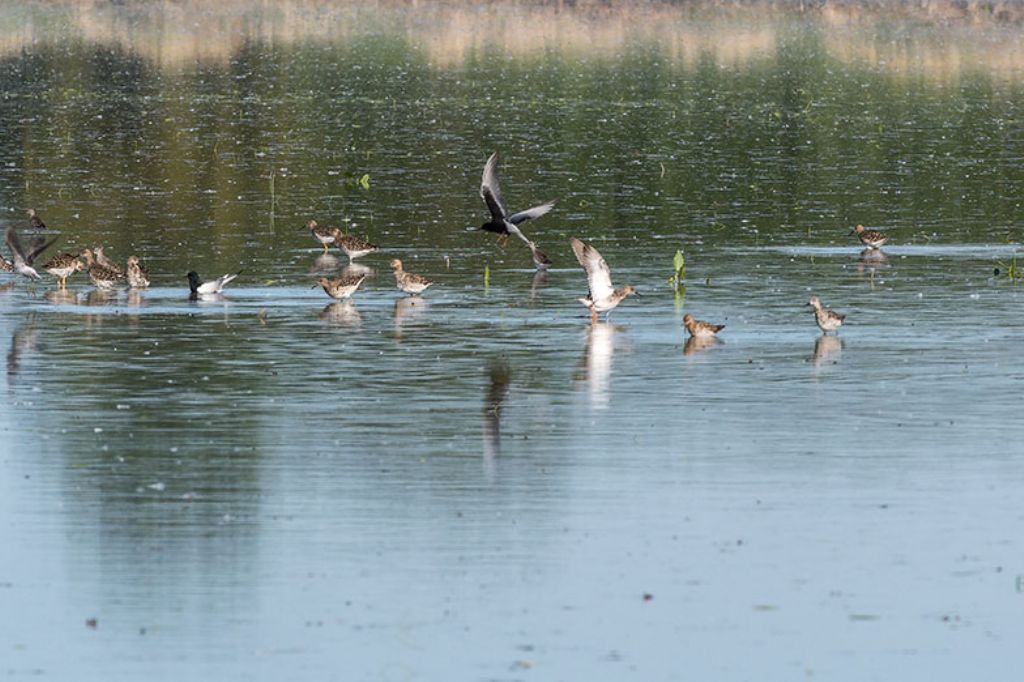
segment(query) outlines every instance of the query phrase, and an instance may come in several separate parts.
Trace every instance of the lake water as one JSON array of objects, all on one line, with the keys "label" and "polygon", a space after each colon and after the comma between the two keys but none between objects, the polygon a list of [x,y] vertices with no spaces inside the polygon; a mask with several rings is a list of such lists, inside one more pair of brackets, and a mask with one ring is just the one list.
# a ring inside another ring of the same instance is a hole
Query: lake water
[{"label": "lake water", "polygon": [[[1005,275],[1019,247],[1024,186],[1024,73],[1019,29],[994,26],[969,30],[886,24],[845,31],[817,21],[734,22],[560,15],[535,36],[501,12],[313,13],[193,16],[201,41],[177,31],[174,5],[139,16],[124,8],[93,13],[74,5],[6,7],[0,54],[0,204],[26,236],[25,207],[36,206],[64,251],[104,244],[117,259],[137,253],[152,271],[152,289],[102,298],[79,273],[66,293],[7,275],[0,283],[0,344],[7,349],[0,427],[0,675],[14,679],[942,680],[1015,679],[1024,595],[1024,422],[1021,413],[1024,290]],[[485,158],[500,149],[504,195],[514,210],[557,197],[556,210],[523,228],[555,262],[538,277],[522,244],[467,230],[487,216],[477,192]],[[325,260],[303,225],[311,218],[343,225],[383,247],[361,261],[370,275],[351,303],[333,304],[312,282],[346,262]],[[610,263],[614,280],[641,291],[593,327],[576,299],[587,291],[568,238],[590,240]],[[207,277],[243,270],[222,300],[189,302],[184,273],[192,268]],[[419,299],[398,293],[387,262],[394,257],[437,282]],[[805,304],[812,292],[849,317],[837,337],[821,337]],[[686,344],[682,314],[728,325],[717,345]],[[882,256],[864,253],[849,231],[857,222],[892,234]],[[686,252],[687,288],[678,296],[667,283],[676,249]],[[480,42],[478,22],[507,29],[507,40]]]}]

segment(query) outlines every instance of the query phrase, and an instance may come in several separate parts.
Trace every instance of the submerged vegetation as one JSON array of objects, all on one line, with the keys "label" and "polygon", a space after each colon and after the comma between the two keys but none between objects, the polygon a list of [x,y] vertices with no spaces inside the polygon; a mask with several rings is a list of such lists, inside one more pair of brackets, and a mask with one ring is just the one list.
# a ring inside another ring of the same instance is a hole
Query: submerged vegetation
[{"label": "submerged vegetation", "polygon": [[998,276],[1005,273],[1006,278],[1010,280],[1015,286],[1019,281],[1024,280],[1024,272],[1018,264],[1016,255],[1015,253],[1009,262],[1004,262],[1000,261],[994,269],[994,276]]}]

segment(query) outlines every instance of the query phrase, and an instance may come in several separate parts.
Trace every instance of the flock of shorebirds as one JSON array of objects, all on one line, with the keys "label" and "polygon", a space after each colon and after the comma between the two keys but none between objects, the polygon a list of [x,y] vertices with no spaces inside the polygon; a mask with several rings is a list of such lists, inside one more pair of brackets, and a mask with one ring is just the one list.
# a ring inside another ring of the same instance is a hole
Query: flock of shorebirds
[{"label": "flock of shorebirds", "polygon": [[[126,285],[132,289],[145,289],[150,283],[148,272],[135,255],[130,256],[123,267],[105,256],[101,246],[74,254],[65,253],[50,258],[40,267],[56,278],[60,289],[66,289],[67,277],[84,270],[97,289],[109,290]],[[496,152],[487,159],[482,176],[480,194],[490,212],[490,219],[476,229],[497,234],[502,244],[512,235],[525,243],[538,270],[546,270],[552,262],[519,227],[525,221],[543,216],[555,206],[555,200],[510,214],[503,198],[497,172],[498,156]],[[617,288],[613,285],[609,266],[595,247],[573,237],[569,242],[577,260],[586,273],[589,290],[588,295],[577,300],[589,309],[592,322],[596,322],[600,313],[608,314],[637,290],[629,285]],[[34,209],[27,209],[30,225],[37,235],[27,250],[23,248],[14,226],[6,227],[5,240],[13,260],[0,257],[0,269],[35,280],[42,279],[35,267],[36,259],[55,242],[56,238],[47,241],[38,233],[47,227]],[[327,255],[332,244],[344,252],[350,261],[377,251],[377,246],[336,227],[324,226],[311,219],[305,226]],[[319,286],[333,299],[344,300],[353,296],[368,275],[364,273],[343,274],[333,280],[322,276],[313,287]],[[226,274],[209,281],[203,281],[195,271],[186,274],[192,300],[218,296],[240,273]],[[411,295],[419,295],[434,282],[424,276],[406,271],[401,260],[396,258],[390,262],[398,289]],[[823,333],[836,332],[846,316],[823,306],[818,296],[812,296],[806,305],[812,307],[817,325]],[[688,313],[684,317],[684,326],[691,337],[710,339],[725,327],[696,319]],[[869,250],[877,250],[889,240],[886,234],[857,225],[852,231]]]}]

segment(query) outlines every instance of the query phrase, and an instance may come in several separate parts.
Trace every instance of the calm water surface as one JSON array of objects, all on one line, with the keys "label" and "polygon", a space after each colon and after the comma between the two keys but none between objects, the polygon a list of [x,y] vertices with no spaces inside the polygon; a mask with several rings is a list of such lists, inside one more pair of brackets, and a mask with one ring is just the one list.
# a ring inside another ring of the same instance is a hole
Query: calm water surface
[{"label": "calm water surface", "polygon": [[[341,41],[246,42],[231,53],[163,63],[128,44],[79,34],[42,10],[34,39],[0,56],[0,201],[10,223],[27,230],[21,208],[36,206],[66,251],[102,243],[119,259],[136,252],[152,269],[153,289],[103,299],[77,274],[67,294],[12,278],[0,281],[0,341],[7,350],[0,427],[0,674],[13,679],[734,680],[1014,680],[1024,598],[1021,389],[1024,291],[1004,275],[1019,246],[1024,147],[1024,85],[967,64],[956,78],[844,58],[814,25],[781,25],[764,44],[729,60],[710,48],[689,61],[643,39],[593,54],[480,50],[448,63],[391,23]],[[535,277],[526,249],[466,230],[486,215],[476,189],[490,150],[503,151],[505,196],[516,209],[558,197],[558,208],[526,230],[556,262],[551,272]],[[383,247],[362,261],[371,274],[352,303],[333,305],[311,281],[339,269],[300,228],[309,217],[346,224]],[[587,291],[567,243],[570,235],[592,240],[611,265],[614,278],[643,292],[594,327],[574,299]],[[191,268],[207,276],[244,269],[222,301],[189,303],[183,274]],[[812,292],[849,316],[839,338],[821,338],[804,303]],[[405,298],[393,286],[390,257],[437,281],[423,298]],[[680,329],[683,312],[728,325],[719,344],[695,347]],[[847,232],[855,221],[893,233],[882,257],[864,254]],[[677,297],[666,283],[677,247],[687,253],[687,289]],[[905,34],[888,27],[874,35],[879,45],[902,44]]]}]

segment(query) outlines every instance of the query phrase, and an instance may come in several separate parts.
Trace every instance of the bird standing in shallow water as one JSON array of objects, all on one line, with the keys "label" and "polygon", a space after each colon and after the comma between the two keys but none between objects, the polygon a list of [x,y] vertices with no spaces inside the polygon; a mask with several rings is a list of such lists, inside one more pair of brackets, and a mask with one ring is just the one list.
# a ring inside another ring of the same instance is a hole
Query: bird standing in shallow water
[{"label": "bird standing in shallow water", "polygon": [[327,226],[322,226],[318,224],[316,220],[311,219],[307,222],[306,227],[317,241],[322,245],[325,255],[329,250],[329,245],[335,243],[335,232],[338,228]]},{"label": "bird standing in shallow water", "polygon": [[598,251],[593,247],[575,238],[571,238],[571,245],[578,261],[587,275],[589,291],[588,297],[576,299],[591,310],[591,322],[597,322],[599,312],[604,312],[608,313],[626,298],[636,292],[633,286],[627,285],[619,289],[614,288],[611,281],[609,267]]},{"label": "bird standing in shallow water", "polygon": [[853,229],[851,234],[856,234],[862,243],[871,249],[878,249],[888,241],[889,237],[885,233],[878,231],[865,229],[863,225],[857,224]]},{"label": "bird standing in shallow water", "polygon": [[150,283],[147,269],[141,265],[139,258],[133,254],[127,261],[127,271],[126,273],[129,287],[135,289],[141,289],[149,287]]},{"label": "bird standing in shallow water", "polygon": [[87,267],[74,255],[64,253],[51,258],[41,267],[49,273],[58,279],[58,288],[62,289],[66,288],[66,281],[69,276],[75,272],[83,270]]},{"label": "bird standing in shallow water", "polygon": [[36,209],[32,208],[28,208],[25,212],[29,217],[29,221],[30,225],[35,231],[46,230],[46,225],[38,215]]},{"label": "bird standing in shallow water", "polygon": [[725,328],[725,325],[718,325],[695,319],[690,313],[684,314],[683,322],[684,326],[691,337],[699,337],[706,338],[715,336],[720,331]]},{"label": "bird standing in shallow water", "polygon": [[823,307],[820,300],[817,296],[812,296],[806,305],[813,307],[817,326],[826,334],[831,331],[836,331],[843,323],[846,316],[829,309]]},{"label": "bird standing in shallow water", "polygon": [[432,284],[433,282],[425,277],[405,271],[401,260],[395,258],[390,264],[394,271],[397,287],[404,292],[411,294],[419,294]]},{"label": "bird standing in shallow water", "polygon": [[190,298],[195,299],[206,296],[214,296],[221,293],[226,285],[240,275],[242,271],[234,274],[226,274],[219,277],[215,280],[203,282],[195,271],[189,271],[186,276],[188,280],[190,289]]},{"label": "bird standing in shallow water", "polygon": [[498,153],[496,152],[489,157],[482,175],[480,194],[485,201],[491,214],[491,220],[481,225],[480,230],[496,233],[500,238],[507,239],[509,234],[513,234],[526,243],[530,249],[535,266],[539,269],[545,269],[552,262],[536,246],[534,242],[527,238],[517,226],[524,221],[542,216],[551,210],[555,204],[553,200],[537,206],[509,215],[504,202],[497,173]]},{"label": "bird standing in shallow water", "polygon": [[41,229],[46,229],[46,224],[36,211],[36,209],[25,209],[25,212],[29,214],[29,223],[37,232]]},{"label": "bird standing in shallow water", "polygon": [[95,259],[98,264],[122,275],[125,275],[125,269],[104,254],[104,247],[100,246],[94,248]]},{"label": "bird standing in shallow water", "polygon": [[97,262],[91,250],[87,248],[82,251],[80,255],[86,262],[87,273],[94,286],[100,289],[107,290],[111,289],[125,281],[125,277],[124,273],[118,270],[107,267]]},{"label": "bird standing in shallow water", "polygon": [[372,253],[378,250],[377,246],[351,234],[346,234],[339,228],[331,228],[334,239],[334,243],[348,256],[350,264],[356,258]]},{"label": "bird standing in shallow water", "polygon": [[366,278],[366,274],[356,275],[342,275],[333,280],[324,277],[320,277],[314,287],[321,286],[330,298],[342,300],[350,298]]},{"label": "bird standing in shallow water", "polygon": [[56,238],[45,243],[41,236],[34,241],[31,250],[26,253],[22,248],[16,232],[13,226],[7,226],[5,233],[5,240],[13,258],[12,271],[34,280],[41,280],[40,276],[33,266],[35,259],[51,245],[55,242]]}]

